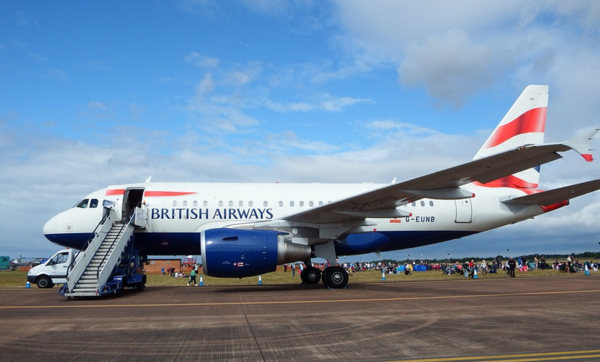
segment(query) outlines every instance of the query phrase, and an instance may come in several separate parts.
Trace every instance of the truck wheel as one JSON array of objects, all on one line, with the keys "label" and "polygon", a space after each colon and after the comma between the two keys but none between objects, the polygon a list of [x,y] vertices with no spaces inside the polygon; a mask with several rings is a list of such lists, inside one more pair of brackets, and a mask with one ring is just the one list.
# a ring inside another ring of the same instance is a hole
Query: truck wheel
[{"label": "truck wheel", "polygon": [[136,291],[140,292],[144,290],[145,288],[145,284],[142,282],[138,282],[140,283],[136,283]]},{"label": "truck wheel", "polygon": [[37,279],[36,283],[39,289],[40,288],[50,288],[54,285],[53,284],[48,276],[42,276]]}]

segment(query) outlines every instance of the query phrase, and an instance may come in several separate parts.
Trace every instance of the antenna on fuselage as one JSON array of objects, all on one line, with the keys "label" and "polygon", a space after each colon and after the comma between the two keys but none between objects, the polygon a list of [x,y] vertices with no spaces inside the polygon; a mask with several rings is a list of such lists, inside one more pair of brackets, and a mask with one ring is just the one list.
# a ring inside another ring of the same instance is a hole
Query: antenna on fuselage
[{"label": "antenna on fuselage", "polygon": [[146,180],[145,183],[150,183],[151,181],[151,176],[152,178],[151,174]]}]

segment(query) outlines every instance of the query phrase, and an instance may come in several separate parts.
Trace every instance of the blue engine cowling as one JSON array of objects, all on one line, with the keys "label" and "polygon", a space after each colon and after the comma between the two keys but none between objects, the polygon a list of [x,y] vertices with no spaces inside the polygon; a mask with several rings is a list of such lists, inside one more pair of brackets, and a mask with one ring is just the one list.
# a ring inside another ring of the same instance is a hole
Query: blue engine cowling
[{"label": "blue engine cowling", "polygon": [[275,271],[279,264],[301,260],[310,260],[311,252],[310,246],[290,243],[284,240],[285,233],[275,231],[220,228],[206,230],[201,233],[201,254],[204,274],[216,277],[248,277]]}]

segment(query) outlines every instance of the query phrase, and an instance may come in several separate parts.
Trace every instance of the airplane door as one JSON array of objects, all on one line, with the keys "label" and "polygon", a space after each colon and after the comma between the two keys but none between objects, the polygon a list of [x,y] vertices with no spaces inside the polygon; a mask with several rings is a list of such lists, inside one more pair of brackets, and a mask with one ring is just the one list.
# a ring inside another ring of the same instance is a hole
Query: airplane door
[{"label": "airplane door", "polygon": [[141,204],[143,196],[145,189],[143,188],[128,188],[125,193],[123,200],[122,208],[123,218],[124,220],[128,220],[135,208]]},{"label": "airplane door", "polygon": [[472,205],[470,199],[462,199],[460,200],[455,200],[456,214],[455,223],[470,223],[472,220]]}]

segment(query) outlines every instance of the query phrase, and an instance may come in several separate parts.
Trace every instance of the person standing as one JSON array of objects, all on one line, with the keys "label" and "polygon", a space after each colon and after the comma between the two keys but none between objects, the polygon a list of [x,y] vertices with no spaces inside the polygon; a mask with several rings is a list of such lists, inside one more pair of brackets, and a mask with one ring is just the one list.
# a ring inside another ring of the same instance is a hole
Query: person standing
[{"label": "person standing", "polygon": [[190,282],[191,283],[193,282],[194,285],[197,286],[196,277],[196,270],[194,269],[192,269],[190,276],[190,280],[188,281],[187,286],[190,286]]},{"label": "person standing", "polygon": [[510,256],[508,263],[509,269],[509,273],[510,277],[514,278],[515,277],[516,261],[511,257]]},{"label": "person standing", "polygon": [[541,258],[541,269],[544,270],[546,269],[546,260],[544,255],[542,255]]}]

